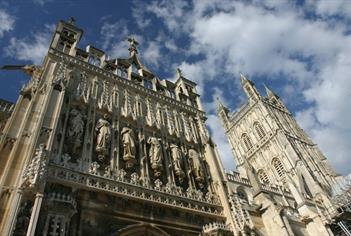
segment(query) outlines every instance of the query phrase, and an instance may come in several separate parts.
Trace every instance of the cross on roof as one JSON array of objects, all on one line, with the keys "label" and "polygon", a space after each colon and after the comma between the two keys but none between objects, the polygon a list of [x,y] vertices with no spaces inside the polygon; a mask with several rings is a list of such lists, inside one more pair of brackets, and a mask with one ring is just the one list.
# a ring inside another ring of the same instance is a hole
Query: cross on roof
[{"label": "cross on roof", "polygon": [[70,18],[69,16],[69,21],[68,22],[73,25],[75,24],[75,19],[72,15]]},{"label": "cross on roof", "polygon": [[137,53],[137,47],[139,43],[136,41],[134,37],[130,37],[129,36],[128,41],[130,45],[129,49],[130,53],[135,52],[133,53]]}]

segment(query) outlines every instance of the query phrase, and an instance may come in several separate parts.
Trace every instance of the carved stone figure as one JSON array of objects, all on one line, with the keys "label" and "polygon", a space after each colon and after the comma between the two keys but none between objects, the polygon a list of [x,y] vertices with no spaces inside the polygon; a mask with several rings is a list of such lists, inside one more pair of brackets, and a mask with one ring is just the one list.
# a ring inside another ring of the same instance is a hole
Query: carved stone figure
[{"label": "carved stone figure", "polygon": [[178,146],[174,144],[170,144],[171,154],[173,165],[174,170],[175,174],[179,179],[181,181],[183,180],[185,175],[183,171],[182,156],[181,152]]},{"label": "carved stone figure", "polygon": [[200,159],[199,154],[194,149],[190,149],[188,152],[189,158],[189,162],[191,170],[195,178],[196,182],[198,182],[201,186],[204,180],[203,170]]},{"label": "carved stone figure", "polygon": [[67,136],[67,140],[66,145],[69,145],[71,148],[71,154],[73,154],[77,155],[82,145],[82,139],[84,131],[84,120],[82,115],[79,110],[78,110],[74,108],[70,111],[70,118],[68,123]]},{"label": "carved stone figure", "polygon": [[106,114],[105,113],[104,117],[99,119],[96,125],[95,129],[97,133],[96,146],[96,151],[98,155],[98,159],[101,161],[104,161],[105,157],[108,153],[109,148],[111,139],[111,126],[108,120],[107,121],[108,115]]},{"label": "carved stone figure", "polygon": [[162,159],[163,159],[161,143],[160,144],[160,139],[159,139],[155,137],[151,137],[148,139],[148,143],[152,146],[150,146],[149,152],[151,167],[154,171],[155,176],[158,177],[161,175],[162,167]]},{"label": "carved stone figure", "polygon": [[134,134],[132,129],[128,127],[124,127],[121,132],[122,137],[123,151],[123,160],[127,161],[126,162],[126,166],[128,169],[132,167],[135,163],[136,162],[135,158],[136,150]]}]

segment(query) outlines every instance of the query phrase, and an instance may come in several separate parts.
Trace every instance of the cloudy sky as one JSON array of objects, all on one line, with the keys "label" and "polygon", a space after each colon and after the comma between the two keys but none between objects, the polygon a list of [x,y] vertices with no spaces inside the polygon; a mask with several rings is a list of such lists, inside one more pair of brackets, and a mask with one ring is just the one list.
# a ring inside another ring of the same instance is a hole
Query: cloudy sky
[{"label": "cloudy sky", "polygon": [[[79,46],[84,49],[89,43],[102,49],[112,57],[122,57],[128,54],[126,38],[133,34],[140,43],[139,51],[144,64],[162,79],[174,79],[176,67],[180,67],[187,78],[196,82],[208,115],[208,125],[219,148],[226,169],[233,169],[234,165],[229,147],[220,124],[215,115],[215,98],[220,97],[233,111],[246,100],[240,88],[239,79],[239,72],[249,76],[263,94],[263,84],[268,85],[281,97],[304,129],[319,146],[339,173],[345,174],[351,171],[351,34],[351,1],[346,0],[300,1],[241,1],[213,0],[183,1],[157,0],[153,1],[61,0],[2,0],[0,4],[0,64],[40,64],[48,48],[48,44],[56,23],[60,20],[74,16],[78,26],[85,30],[83,38]],[[21,73],[0,71],[0,97],[12,101],[16,101],[18,91],[28,79]]]}]

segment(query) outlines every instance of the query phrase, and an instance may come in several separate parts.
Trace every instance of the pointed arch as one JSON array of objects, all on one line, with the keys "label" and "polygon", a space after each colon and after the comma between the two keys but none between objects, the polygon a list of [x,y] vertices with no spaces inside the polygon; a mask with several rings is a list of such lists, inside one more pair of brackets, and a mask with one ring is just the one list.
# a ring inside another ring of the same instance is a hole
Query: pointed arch
[{"label": "pointed arch", "polygon": [[258,138],[261,139],[266,135],[265,131],[261,124],[257,121],[255,122],[254,122],[253,126],[255,131]]},{"label": "pointed arch", "polygon": [[245,133],[243,134],[242,134],[241,138],[243,143],[244,143],[245,146],[247,151],[251,149],[253,145],[252,146],[252,142],[249,136]]},{"label": "pointed arch", "polygon": [[265,171],[263,169],[259,169],[261,170],[258,170],[257,174],[261,182],[265,184],[269,184],[270,182],[269,178]]},{"label": "pointed arch", "polygon": [[148,224],[137,224],[135,225],[130,225],[124,228],[119,230],[115,233],[111,234],[111,236],[131,236],[138,235],[157,236],[170,236],[167,232],[161,229],[154,225]]},{"label": "pointed arch", "polygon": [[285,170],[282,163],[281,162],[278,158],[275,158],[272,160],[272,164],[276,171],[279,177],[283,177],[285,173]]}]

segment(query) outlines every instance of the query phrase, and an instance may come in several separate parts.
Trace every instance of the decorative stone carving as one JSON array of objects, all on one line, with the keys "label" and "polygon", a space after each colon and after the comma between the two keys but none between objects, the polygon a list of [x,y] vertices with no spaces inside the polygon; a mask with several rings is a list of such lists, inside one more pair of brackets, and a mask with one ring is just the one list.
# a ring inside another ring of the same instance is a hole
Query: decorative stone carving
[{"label": "decorative stone carving", "polygon": [[168,132],[171,136],[172,135],[175,133],[175,126],[172,112],[171,112],[168,107],[166,111],[167,119],[167,124]]},{"label": "decorative stone carving", "polygon": [[189,124],[188,119],[183,111],[181,114],[181,119],[183,123],[184,127],[184,130],[183,130],[186,140],[190,142],[192,141],[192,136]]},{"label": "decorative stone carving", "polygon": [[90,81],[89,81],[85,72],[81,72],[83,73],[80,73],[79,83],[76,92],[76,96],[82,101],[86,103],[88,102],[90,93],[91,86]]},{"label": "decorative stone carving", "polygon": [[154,183],[154,189],[160,191],[161,191],[162,187],[162,181],[161,181],[158,179],[156,179]]},{"label": "decorative stone carving", "polygon": [[67,63],[63,62],[59,62],[56,76],[54,77],[52,82],[54,86],[55,85],[60,85],[61,90],[62,88],[62,86],[66,84],[67,74]]},{"label": "decorative stone carving", "polygon": [[155,120],[155,113],[151,102],[149,98],[148,98],[146,102],[147,112],[146,121],[148,126],[152,127],[153,126],[154,126],[156,121]]},{"label": "decorative stone carving", "polygon": [[201,187],[203,187],[204,176],[203,169],[199,155],[194,149],[190,149],[188,152],[189,160],[189,165],[196,181],[199,185]]},{"label": "decorative stone carving", "polygon": [[185,174],[183,170],[182,158],[182,154],[181,151],[177,145],[173,144],[170,145],[171,153],[171,154],[173,165],[175,175],[177,176],[180,182],[182,182],[185,176]]},{"label": "decorative stone carving", "polygon": [[130,183],[137,185],[139,185],[139,175],[138,174],[134,172],[133,174],[132,172],[130,179]]},{"label": "decorative stone carving", "polygon": [[67,168],[69,167],[69,161],[71,160],[71,156],[68,154],[66,153],[62,155],[61,160],[62,158],[61,163],[61,165]]},{"label": "decorative stone carving", "polygon": [[106,114],[105,113],[104,117],[99,119],[97,123],[95,128],[97,136],[96,143],[96,147],[95,149],[98,155],[99,162],[100,161],[105,161],[105,158],[108,153],[110,147],[111,135],[111,126],[108,120],[107,121],[108,115]]},{"label": "decorative stone carving", "polygon": [[106,166],[105,168],[104,177],[109,178],[111,178],[112,177],[111,168],[110,166]]},{"label": "decorative stone carving", "polygon": [[120,169],[118,173],[117,179],[120,181],[124,182],[125,181],[125,177],[127,173],[122,169]]},{"label": "decorative stone carving", "polygon": [[93,162],[92,164],[91,162],[89,169],[89,173],[92,174],[97,175],[98,173],[98,169],[100,166],[97,162]]},{"label": "decorative stone carving", "polygon": [[154,175],[157,177],[159,177],[162,173],[162,162],[163,160],[162,149],[160,141],[162,139],[159,139],[155,137],[151,137],[148,139],[148,143],[150,144],[149,154],[150,158],[151,167],[154,171]]},{"label": "decorative stone carving", "polygon": [[126,168],[129,169],[133,167],[136,162],[135,158],[136,150],[134,133],[132,129],[128,127],[124,127],[121,132],[122,137],[123,151],[123,160],[126,161]]},{"label": "decorative stone carving", "polygon": [[110,112],[112,111],[112,107],[111,90],[110,85],[107,81],[103,81],[102,87],[102,91],[99,97],[98,102],[98,107],[101,109],[105,109],[109,111]]},{"label": "decorative stone carving", "polygon": [[25,187],[33,188],[37,187],[44,181],[47,170],[47,162],[45,146],[44,144],[40,144],[38,148],[36,150],[34,156],[29,164],[24,171],[23,175],[23,179],[22,186]]},{"label": "decorative stone carving", "polygon": [[74,156],[79,155],[79,152],[82,146],[82,140],[84,131],[85,121],[84,123],[84,118],[80,111],[74,108],[70,111],[70,116],[69,118],[65,144],[68,150],[68,152]]},{"label": "decorative stone carving", "polygon": [[28,95],[33,96],[36,92],[37,91],[39,86],[40,80],[43,70],[43,68],[39,66],[33,65],[25,65],[22,69],[25,73],[31,76],[32,78],[28,83],[27,85],[22,88],[20,93],[23,95]]},{"label": "decorative stone carving", "polygon": [[126,90],[125,89],[124,96],[124,107],[122,109],[122,115],[125,117],[130,117],[134,120],[136,120],[136,115],[133,109],[132,103],[132,99],[128,91]]}]

